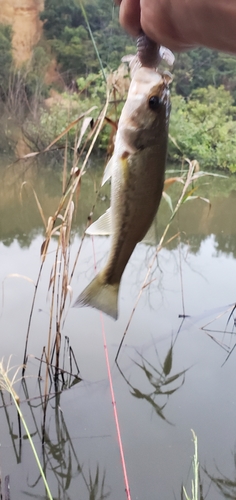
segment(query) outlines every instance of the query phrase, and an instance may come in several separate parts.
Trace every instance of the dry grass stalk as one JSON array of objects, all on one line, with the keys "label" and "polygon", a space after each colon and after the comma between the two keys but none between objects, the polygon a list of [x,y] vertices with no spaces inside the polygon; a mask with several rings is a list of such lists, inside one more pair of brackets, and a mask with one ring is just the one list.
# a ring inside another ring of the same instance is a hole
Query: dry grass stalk
[{"label": "dry grass stalk", "polygon": [[[78,193],[81,184],[81,180],[86,168],[95,143],[103,125],[107,112],[110,96],[110,91],[108,88],[105,105],[94,125],[92,129],[88,133],[88,128],[91,123],[91,109],[69,125],[64,132],[53,141],[47,149],[50,149],[63,136],[67,134],[71,127],[77,125],[80,120],[81,124],[80,132],[78,138],[76,137],[73,165],[67,181],[67,145],[65,149],[65,156],[63,170],[62,190],[63,194],[55,213],[49,217],[47,223],[44,216],[42,208],[35,191],[34,192],[35,199],[46,229],[45,239],[41,247],[41,265],[35,289],[28,326],[26,340],[24,356],[24,365],[27,361],[27,349],[32,318],[38,286],[44,263],[47,257],[49,246],[52,236],[58,236],[58,242],[55,257],[50,276],[48,289],[51,295],[49,326],[47,343],[47,347],[45,351],[45,356],[47,364],[44,392],[46,402],[48,396],[49,378],[49,369],[50,363],[55,365],[58,372],[59,366],[60,348],[61,340],[61,332],[65,318],[65,310],[68,300],[71,304],[72,294],[71,280],[72,280],[84,237],[82,237],[82,241],[76,257],[75,262],[71,264],[72,271],[70,271],[70,239],[72,223],[74,211],[74,199]],[[88,148],[83,163],[79,166],[82,153],[84,153],[85,147]],[[55,362],[51,357],[51,352],[55,353]],[[53,341],[53,332],[55,329],[55,336]],[[78,148],[80,148],[80,154],[77,154]],[[25,366],[22,372],[24,376]],[[84,140],[85,133],[87,135]]]},{"label": "dry grass stalk", "polygon": [[13,386],[17,381],[16,376],[17,378],[18,372],[19,374],[20,367],[17,368],[11,380],[9,377],[10,372],[16,367],[10,367],[11,356],[8,361],[6,369],[4,366],[3,359],[1,360],[0,365],[0,386],[1,390],[3,390],[9,392],[16,401],[19,406],[20,402],[20,399],[15,390]]}]

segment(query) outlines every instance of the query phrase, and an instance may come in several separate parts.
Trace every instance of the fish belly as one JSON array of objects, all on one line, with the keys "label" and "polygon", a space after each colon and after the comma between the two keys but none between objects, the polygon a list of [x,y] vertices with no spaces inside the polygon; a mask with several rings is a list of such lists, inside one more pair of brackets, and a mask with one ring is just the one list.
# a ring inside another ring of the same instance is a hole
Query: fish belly
[{"label": "fish belly", "polygon": [[108,284],[114,284],[119,283],[127,263],[137,243],[143,239],[152,223],[158,208],[161,199],[164,181],[165,159],[165,152],[158,145],[154,148],[147,148],[130,156],[126,161],[127,165],[121,165],[118,159],[115,165],[112,178],[112,193],[111,202],[113,233],[111,244],[111,248],[107,264],[104,270],[104,274]]}]

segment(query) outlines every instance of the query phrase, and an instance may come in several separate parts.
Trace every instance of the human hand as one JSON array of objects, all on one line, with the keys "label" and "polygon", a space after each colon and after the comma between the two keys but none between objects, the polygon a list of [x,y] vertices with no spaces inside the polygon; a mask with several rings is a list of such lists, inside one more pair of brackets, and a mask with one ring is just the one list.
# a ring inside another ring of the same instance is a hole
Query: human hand
[{"label": "human hand", "polygon": [[137,36],[141,29],[153,40],[173,50],[179,51],[187,49],[193,46],[205,46],[228,52],[236,52],[236,0],[122,0],[115,0],[120,7],[120,21],[124,28],[133,35]]}]

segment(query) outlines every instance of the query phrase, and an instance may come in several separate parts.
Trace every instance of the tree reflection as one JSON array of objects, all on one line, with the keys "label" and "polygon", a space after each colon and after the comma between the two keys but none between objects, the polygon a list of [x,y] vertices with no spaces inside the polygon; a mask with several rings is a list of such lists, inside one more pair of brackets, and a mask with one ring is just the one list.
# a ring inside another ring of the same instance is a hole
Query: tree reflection
[{"label": "tree reflection", "polygon": [[[158,364],[160,364],[160,368],[158,368],[151,363],[140,354],[141,363],[134,361],[135,365],[140,369],[146,380],[150,385],[150,391],[146,392],[143,392],[129,381],[121,370],[118,364],[117,365],[122,376],[131,389],[131,395],[136,398],[144,400],[151,405],[152,408],[159,417],[171,424],[171,423],[165,416],[163,411],[167,404],[169,397],[177,391],[184,383],[187,369],[175,374],[171,374],[173,361],[173,348],[174,344],[171,344],[163,363],[162,365],[158,359]],[[178,386],[174,386],[176,382]]]},{"label": "tree reflection", "polygon": [[[24,162],[13,164],[8,168],[4,165],[0,164],[2,182],[0,188],[0,240],[8,247],[17,239],[21,248],[29,247],[32,241],[39,235],[43,235],[44,230],[40,215],[32,191],[32,187],[37,191],[37,195],[43,208],[45,214],[53,214],[60,201],[61,185],[61,173],[58,164],[56,169],[51,156],[44,156],[39,160],[32,160],[26,164]],[[169,233],[170,238],[179,231],[187,238],[190,252],[196,254],[200,249],[202,243],[210,236],[214,236],[216,251],[236,256],[236,242],[235,219],[234,215],[236,210],[235,181],[231,179],[215,178],[209,183],[201,183],[201,194],[211,200],[211,210],[197,201],[192,204],[183,204],[177,219],[173,220]],[[76,214],[76,219],[73,223],[73,232],[80,235],[83,233],[84,225],[94,203],[95,193],[101,181],[104,164],[104,160],[92,158],[92,163],[96,168],[88,168],[87,175],[83,176],[82,188],[80,194],[80,207]],[[153,246],[156,242],[156,237],[162,234],[171,215],[167,203],[162,203],[158,212],[158,226],[151,228],[146,240]],[[110,193],[109,183],[102,188],[102,194],[98,199],[94,214],[94,219],[98,218],[106,209],[109,203]],[[172,185],[171,191],[173,200],[179,198],[179,186]],[[173,239],[168,246],[169,251],[178,247],[178,240]],[[22,191],[22,182],[26,183]]]},{"label": "tree reflection", "polygon": [[220,253],[225,254],[231,254],[235,259],[236,255],[236,237],[234,233],[230,234],[217,234],[215,237],[215,246],[217,257]]}]

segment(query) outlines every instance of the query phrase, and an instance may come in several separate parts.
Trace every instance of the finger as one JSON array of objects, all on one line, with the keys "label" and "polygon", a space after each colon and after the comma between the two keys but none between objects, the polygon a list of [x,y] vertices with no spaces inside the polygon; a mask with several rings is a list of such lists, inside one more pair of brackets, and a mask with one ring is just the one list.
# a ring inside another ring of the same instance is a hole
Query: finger
[{"label": "finger", "polygon": [[120,6],[120,22],[121,24],[131,35],[136,36],[139,34],[141,28],[140,21],[140,0],[122,0]]},{"label": "finger", "polygon": [[160,1],[149,0],[149,2],[145,2],[145,0],[141,0],[141,9],[140,20],[142,28],[146,35],[156,42],[167,47],[172,50],[184,50],[189,48],[189,44],[182,38],[182,33],[179,29],[178,23],[175,22],[177,16],[175,14],[173,6],[176,5],[169,0],[158,0]]}]

